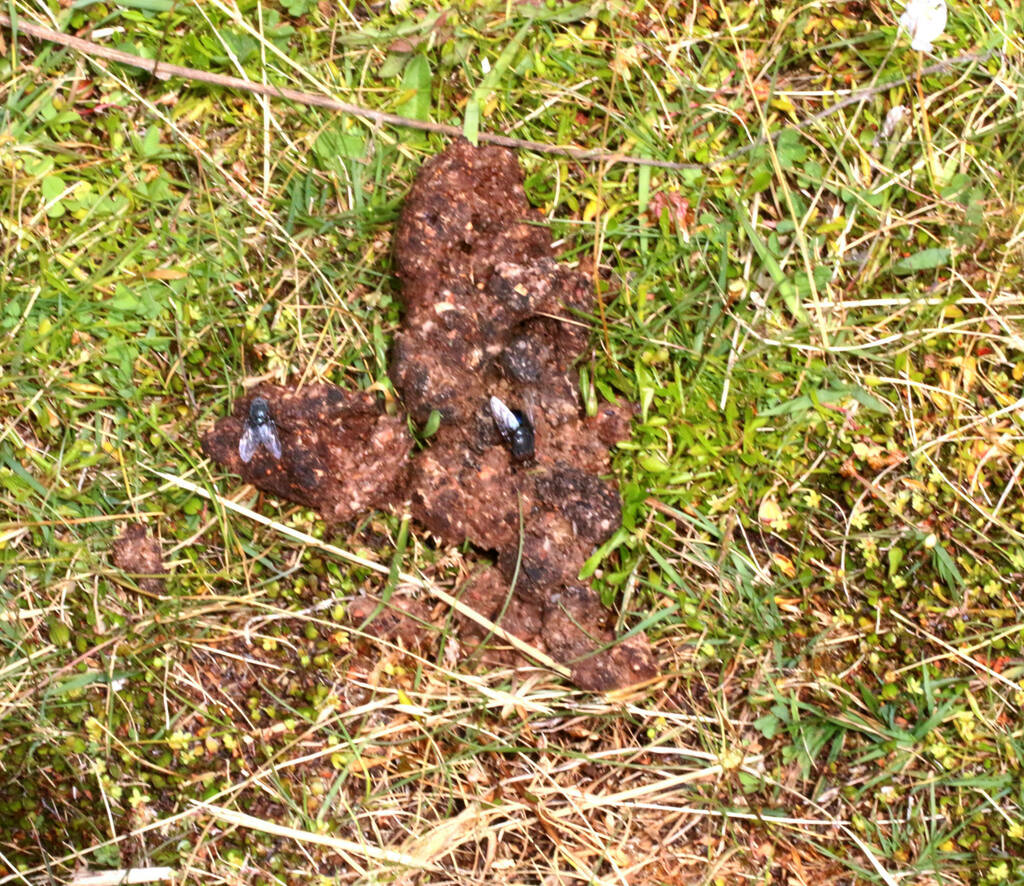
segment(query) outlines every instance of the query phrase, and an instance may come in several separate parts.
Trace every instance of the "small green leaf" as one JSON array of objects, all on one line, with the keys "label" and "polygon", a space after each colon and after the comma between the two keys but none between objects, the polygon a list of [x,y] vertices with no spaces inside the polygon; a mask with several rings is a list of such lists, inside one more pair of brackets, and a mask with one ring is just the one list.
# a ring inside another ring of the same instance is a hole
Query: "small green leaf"
[{"label": "small green leaf", "polygon": [[140,154],[145,158],[150,158],[155,156],[160,150],[160,130],[155,124],[148,128],[144,137],[139,146]]},{"label": "small green leaf", "polygon": [[427,439],[433,436],[440,426],[442,417],[440,412],[434,408],[431,412],[423,428],[422,433],[423,438]]},{"label": "small green leaf", "polygon": [[647,454],[639,457],[638,462],[641,467],[650,473],[662,473],[668,470],[669,466],[664,457],[659,454]]},{"label": "small green leaf", "polygon": [[889,577],[893,576],[897,573],[905,555],[901,548],[894,546],[888,550]]},{"label": "small green leaf", "polygon": [[326,129],[319,134],[313,145],[313,152],[322,168],[344,175],[345,167],[339,158],[350,159],[357,159],[363,156],[365,152],[365,142],[359,130],[353,129],[342,132],[339,127],[331,129]]},{"label": "small green leaf", "polygon": [[68,644],[70,639],[70,630],[67,625],[57,620],[53,620],[50,625],[49,630],[49,638],[51,643],[55,646],[62,647]]},{"label": "small green leaf", "polygon": [[769,739],[774,738],[782,725],[781,721],[773,714],[769,713],[755,720],[753,725],[765,738]]},{"label": "small green leaf", "polygon": [[402,80],[402,91],[405,98],[397,105],[397,113],[403,116],[425,121],[430,120],[432,72],[429,60],[425,54],[417,54],[410,58],[404,70]]},{"label": "small green leaf", "polygon": [[65,182],[60,176],[54,175],[47,175],[42,180],[40,187],[40,193],[47,202],[54,200],[62,194],[65,188]]},{"label": "small green leaf", "polygon": [[139,306],[139,301],[131,289],[120,284],[118,284],[115,291],[115,295],[110,302],[110,306],[120,312],[126,314],[133,313]]},{"label": "small green leaf", "polygon": [[948,265],[951,254],[950,249],[945,247],[937,247],[923,250],[896,262],[893,267],[893,273],[899,275],[908,275],[923,271],[930,270]]},{"label": "small green leaf", "polygon": [[785,170],[791,170],[804,162],[807,152],[805,147],[801,142],[801,138],[798,131],[794,129],[785,129],[779,137],[776,146],[776,153],[781,167]]},{"label": "small green leaf", "polygon": [[890,407],[885,402],[865,391],[856,387],[849,388],[849,395],[861,405],[870,410],[882,414],[889,414],[891,411]]},{"label": "small green leaf", "polygon": [[803,395],[773,407],[758,410],[758,416],[762,418],[784,415],[800,415],[821,404],[839,403],[848,398],[852,398],[869,410],[883,414],[889,414],[890,410],[884,402],[856,386],[840,386],[816,391],[811,394]]},{"label": "small green leaf", "polygon": [[932,551],[933,564],[939,576],[945,583],[950,590],[958,590],[962,585],[963,579],[954,559],[941,544],[936,544]]}]

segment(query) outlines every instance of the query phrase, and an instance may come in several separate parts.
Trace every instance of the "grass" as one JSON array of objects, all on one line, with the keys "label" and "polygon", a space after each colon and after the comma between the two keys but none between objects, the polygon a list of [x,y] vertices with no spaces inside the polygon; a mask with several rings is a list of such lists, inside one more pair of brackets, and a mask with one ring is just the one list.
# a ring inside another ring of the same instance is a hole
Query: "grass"
[{"label": "grass", "polygon": [[[641,406],[631,439],[616,452],[624,526],[588,565],[625,629],[642,623],[656,646],[665,680],[633,695],[590,697],[546,670],[464,669],[447,608],[432,609],[433,643],[403,649],[353,629],[344,612],[352,595],[390,592],[435,606],[429,587],[455,592],[474,552],[443,548],[381,513],[329,535],[315,515],[257,495],[203,461],[196,436],[257,378],[322,380],[390,395],[386,348],[399,319],[389,237],[413,175],[448,139],[208,85],[161,79],[1,31],[0,240],[0,602],[0,883],[74,882],[75,875],[143,866],[173,882],[690,883],[1024,883],[1024,851],[1021,384],[1024,374],[1019,9],[1015,3],[955,4],[933,58],[921,58],[895,30],[899,9],[878,3],[566,5],[452,4],[424,7],[139,2],[52,7],[14,0],[5,12],[163,61],[329,95],[370,108],[553,144],[575,144],[688,165],[675,171],[522,152],[529,198],[542,209],[566,260],[592,263],[599,299],[590,358],[579,368],[585,399],[627,397]],[[170,576],[164,592],[149,592],[110,563],[110,544],[132,520],[160,536]],[[288,526],[383,565],[383,574],[288,535]],[[888,110],[903,103],[910,113],[889,139],[876,139]],[[269,526],[229,509],[228,500],[267,514]],[[198,483],[212,500],[161,478],[158,472]]]}]

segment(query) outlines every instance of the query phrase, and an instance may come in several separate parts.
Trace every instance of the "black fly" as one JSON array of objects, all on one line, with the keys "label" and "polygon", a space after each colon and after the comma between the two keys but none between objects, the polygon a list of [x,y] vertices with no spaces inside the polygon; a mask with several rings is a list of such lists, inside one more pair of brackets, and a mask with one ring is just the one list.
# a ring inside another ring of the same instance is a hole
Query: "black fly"
[{"label": "black fly", "polygon": [[261,445],[276,459],[280,459],[282,451],[276,425],[271,416],[268,401],[258,396],[253,398],[250,404],[249,413],[238,446],[239,455],[243,462],[249,463]]},{"label": "black fly", "polygon": [[534,428],[528,416],[519,410],[510,409],[502,400],[495,396],[491,396],[489,403],[493,419],[505,443],[510,449],[513,459],[520,462],[533,458],[535,449]]}]

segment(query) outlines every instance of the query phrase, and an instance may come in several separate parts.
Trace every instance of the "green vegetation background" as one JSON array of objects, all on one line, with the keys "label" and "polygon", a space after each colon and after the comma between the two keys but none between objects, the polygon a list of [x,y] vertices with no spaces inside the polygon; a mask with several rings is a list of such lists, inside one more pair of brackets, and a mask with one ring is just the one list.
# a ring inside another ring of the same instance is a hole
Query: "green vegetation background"
[{"label": "green vegetation background", "polygon": [[[390,882],[402,868],[384,849],[420,861],[422,882],[539,882],[675,882],[829,876],[876,882],[1024,882],[1022,432],[1024,340],[1020,3],[956,4],[932,56],[911,52],[890,3],[371,3],[135,0],[46,4],[14,0],[6,13],[165,62],[286,86],[423,120],[685,164],[677,171],[522,151],[528,196],[544,213],[567,261],[593,262],[600,299],[590,357],[579,369],[584,403],[624,397],[640,405],[632,438],[616,452],[624,524],[587,566],[626,627],[644,625],[662,660],[666,681],[629,699],[590,699],[548,676],[460,672],[447,636],[432,659],[346,633],[345,595],[385,590],[388,580],[298,545],[156,475],[181,476],[321,537],[317,516],[255,495],[202,459],[197,437],[255,379],[321,379],[389,394],[387,347],[399,315],[389,253],[392,228],[412,176],[448,138],[96,61],[57,44],[0,34],[0,884],[68,879],[72,870],[168,865],[186,882]],[[453,586],[465,552],[440,550],[379,513],[331,538],[334,544]],[[170,580],[154,593],[110,564],[110,543],[133,520],[161,537]],[[587,763],[592,791],[615,804],[552,838],[550,819],[576,807],[553,769]],[[515,770],[529,800],[488,791]],[[364,845],[364,855],[310,839],[324,834]],[[438,831],[475,808],[484,826]],[[902,104],[907,116],[883,138],[885,116]],[[488,833],[501,841],[484,870]]]}]

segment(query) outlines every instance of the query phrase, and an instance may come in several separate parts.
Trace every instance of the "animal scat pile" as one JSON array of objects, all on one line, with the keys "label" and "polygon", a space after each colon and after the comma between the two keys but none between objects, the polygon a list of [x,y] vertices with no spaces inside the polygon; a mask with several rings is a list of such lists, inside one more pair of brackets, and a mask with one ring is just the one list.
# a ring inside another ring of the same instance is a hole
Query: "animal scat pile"
[{"label": "animal scat pile", "polygon": [[[647,641],[641,634],[614,644],[607,613],[592,590],[576,578],[584,561],[621,523],[617,487],[599,477],[609,470],[609,447],[628,436],[631,407],[607,405],[593,418],[584,417],[570,369],[587,344],[587,330],[571,314],[592,307],[593,289],[584,275],[553,260],[550,236],[528,205],[515,155],[497,147],[475,148],[462,140],[424,165],[405,203],[396,233],[395,256],[405,314],[391,354],[390,376],[411,418],[422,425],[436,409],[442,421],[428,448],[414,455],[404,417],[388,416],[372,396],[320,384],[297,389],[259,385],[205,436],[206,454],[261,489],[317,509],[329,522],[347,521],[369,508],[389,508],[408,501],[419,524],[448,544],[469,543],[496,554],[496,566],[481,568],[462,590],[462,600],[570,668],[575,682],[585,689],[608,690],[651,679],[657,673]],[[511,457],[488,406],[491,395],[530,415],[535,428],[535,458],[524,464]],[[237,447],[254,395],[268,400],[282,447],[280,460],[263,448],[243,464]],[[462,623],[462,639],[472,645],[485,636],[474,622]]]}]

